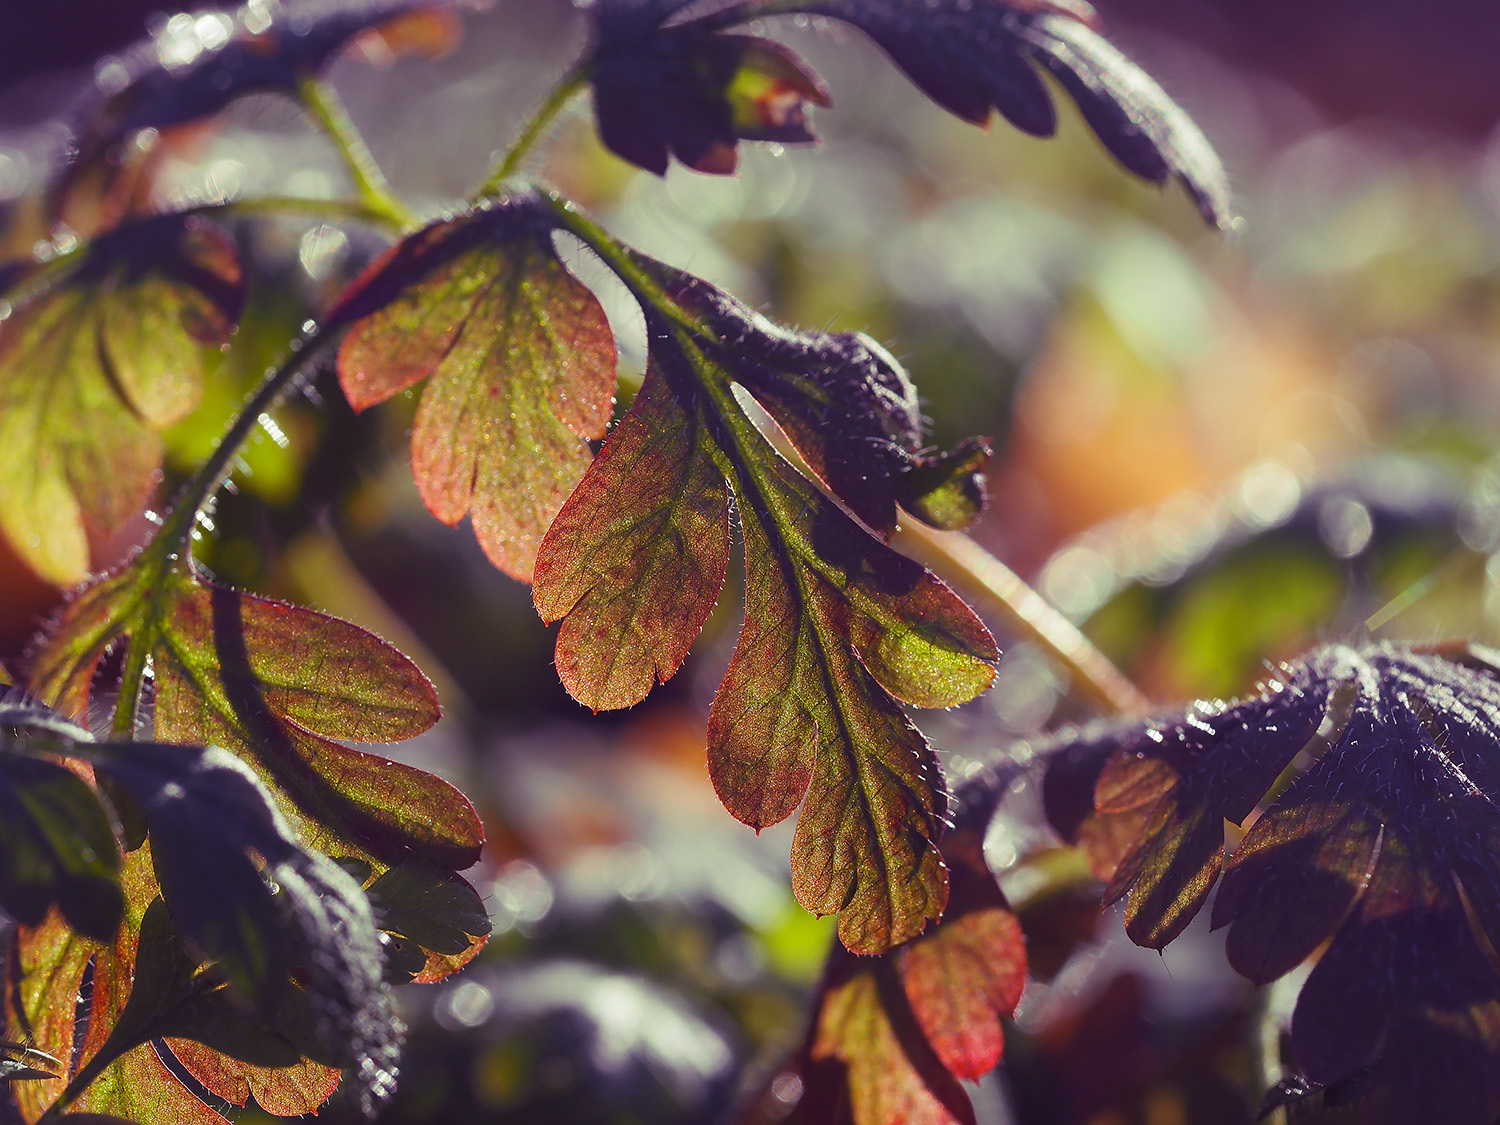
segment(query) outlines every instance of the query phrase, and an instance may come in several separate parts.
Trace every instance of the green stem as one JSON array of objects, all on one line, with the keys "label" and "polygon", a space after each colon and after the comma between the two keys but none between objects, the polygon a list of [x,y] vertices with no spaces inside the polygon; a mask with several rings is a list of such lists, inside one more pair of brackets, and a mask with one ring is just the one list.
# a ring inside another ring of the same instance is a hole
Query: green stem
[{"label": "green stem", "polygon": [[136,638],[127,648],[112,721],[112,736],[123,741],[134,738],[140,702],[144,686],[151,648],[149,639]]},{"label": "green stem", "polygon": [[231,473],[240,450],[261,423],[262,417],[275,407],[307,365],[336,337],[312,325],[294,342],[292,354],[266,377],[250,398],[212,454],[188,482],[176,499],[161,528],[147,550],[167,559],[185,559],[190,551],[192,532],[199,516]]},{"label": "green stem", "polygon": [[587,83],[588,73],[586,65],[580,64],[561,79],[554,87],[515,140],[510,146],[472,198],[478,199],[495,195],[505,181],[515,174],[524,160],[571,99]]},{"label": "green stem", "polygon": [[354,181],[359,197],[370,211],[385,216],[386,220],[398,227],[414,225],[415,217],[394,194],[364,140],[332,87],[316,78],[306,78],[299,85],[299,93],[304,106],[319,126],[336,145]]}]

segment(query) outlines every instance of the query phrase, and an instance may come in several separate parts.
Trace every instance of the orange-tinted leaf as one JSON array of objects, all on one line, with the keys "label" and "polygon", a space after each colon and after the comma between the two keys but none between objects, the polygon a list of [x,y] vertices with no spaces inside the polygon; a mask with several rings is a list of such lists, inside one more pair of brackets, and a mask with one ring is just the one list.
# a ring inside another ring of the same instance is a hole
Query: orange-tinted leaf
[{"label": "orange-tinted leaf", "polygon": [[437,223],[404,240],[366,273],[331,316],[335,323],[353,323],[339,354],[340,377],[350,402],[359,410],[382,401],[430,375],[417,415],[412,448],[413,472],[427,508],[450,525],[471,514],[477,538],[496,567],[528,581],[542,536],[590,463],[587,440],[605,435],[615,387],[615,349],[609,325],[595,298],[562,265],[551,246],[550,227],[527,201],[502,204]]},{"label": "orange-tinted leaf", "polygon": [[958,1083],[931,1060],[926,1075],[913,1061],[887,1008],[901,987],[890,979],[889,965],[884,964],[857,974],[825,996],[818,1020],[818,1032],[811,1052],[814,1058],[835,1058],[846,1065],[850,1115],[853,1125],[973,1125],[974,1115]]},{"label": "orange-tinted leaf", "polygon": [[[641,300],[650,339],[649,377],[639,412],[621,424],[613,447],[550,537],[537,598],[544,616],[564,615],[558,660],[569,688],[587,704],[634,702],[681,657],[717,591],[723,548],[722,480],[731,486],[746,539],[746,625],[711,709],[708,734],[709,770],[720,799],[735,816],[760,830],[804,807],[793,843],[793,886],[800,903],[815,914],[838,914],[840,938],[853,950],[875,954],[910,939],[942,914],[949,887],[936,842],[942,831],[946,792],[937,758],[899,705],[951,706],[966,702],[989,686],[997,653],[990,634],[962,601],[923,567],[885,547],[779,455],[733,395],[734,383],[755,390],[771,369],[803,375],[824,387],[863,386],[844,409],[873,430],[891,427],[910,438],[905,375],[863,338],[791,333],[756,315],[708,284],[616,245],[565,210],[541,202],[549,219],[583,237],[610,262]],[[697,497],[694,512],[658,514],[678,494]],[[885,396],[900,400],[888,417],[862,417],[886,409]]]},{"label": "orange-tinted leaf", "polygon": [[170,1038],[165,1040],[172,1053],[188,1072],[211,1093],[243,1108],[252,1095],[260,1108],[273,1116],[286,1117],[314,1113],[331,1097],[342,1077],[338,1070],[307,1059],[288,1067],[270,1067],[252,1066],[191,1040]]},{"label": "orange-tinted leaf", "polygon": [[1002,1056],[1004,1043],[1001,1019],[1010,1015],[1018,1004],[1027,973],[1025,942],[1020,923],[978,855],[961,862],[951,846],[947,850],[953,870],[953,890],[947,915],[933,933],[907,946],[897,954],[903,986],[917,1022],[943,1065],[958,1079],[977,1080],[995,1068]]},{"label": "orange-tinted leaf", "polygon": [[951,706],[982,692],[992,677],[993,641],[969,609],[930,573],[869,537],[756,436],[747,433],[739,455],[755,466],[738,475],[739,506],[747,556],[746,620],[738,648],[709,712],[709,770],[721,799],[734,815],[758,828],[784,820],[807,795],[793,844],[793,888],[804,907],[818,914],[839,913],[840,938],[852,951],[874,953],[911,939],[943,913],[948,879],[936,847],[945,807],[945,789],[933,750],[904,716],[896,698],[925,706]]},{"label": "orange-tinted leaf", "polygon": [[242,274],[234,248],[220,229],[197,219],[175,216],[147,221],[101,238],[88,249],[76,270],[48,290],[23,299],[0,325],[0,531],[39,575],[57,584],[77,583],[88,571],[87,526],[113,531],[145,501],[162,458],[159,431],[186,414],[197,402],[208,356],[204,346],[224,343],[234,325],[242,296]]},{"label": "orange-tinted leaf", "polygon": [[549,530],[538,555],[533,597],[544,621],[564,619],[556,643],[556,664],[562,681],[575,699],[597,710],[629,706],[643,699],[656,682],[665,682],[681,664],[722,590],[729,556],[729,492],[722,473],[713,462],[712,441],[701,418],[680,403],[654,360],[641,390]]},{"label": "orange-tinted leaf", "polygon": [[[832,955],[810,1042],[804,1076],[806,1087],[799,1122],[851,1121],[855,1125],[954,1125],[975,1120],[959,1079],[979,1079],[997,1065],[1004,1047],[1000,1021],[1014,1011],[1026,976],[1025,942],[1019,924],[982,860],[979,833],[969,829],[956,834],[947,850],[955,876],[951,910],[936,928],[915,941],[872,960],[854,958],[839,949]],[[844,1067],[830,1071],[819,1060],[839,1060]]]}]

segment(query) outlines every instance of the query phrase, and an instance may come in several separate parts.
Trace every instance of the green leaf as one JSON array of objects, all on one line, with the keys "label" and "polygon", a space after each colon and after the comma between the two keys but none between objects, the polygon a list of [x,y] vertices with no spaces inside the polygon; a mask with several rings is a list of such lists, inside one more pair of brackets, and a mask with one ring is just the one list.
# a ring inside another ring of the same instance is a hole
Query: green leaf
[{"label": "green leaf", "polygon": [[146,501],[162,458],[160,431],[189,412],[198,401],[210,347],[228,341],[242,300],[242,272],[233,244],[222,230],[200,219],[172,216],[146,221],[98,239],[81,257],[78,265],[51,289],[19,299],[12,314],[0,323],[0,532],[39,575],[59,585],[75,584],[89,572],[87,529],[114,531]]},{"label": "green leaf", "polygon": [[412,470],[425,503],[435,516],[452,526],[470,514],[479,543],[497,567],[528,582],[541,538],[592,460],[587,440],[603,437],[614,399],[616,355],[609,324],[593,295],[563,267],[551,245],[550,228],[524,203],[504,203],[438,222],[407,238],[367,271],[330,317],[334,325],[353,323],[339,353],[339,375],[350,403],[360,411],[433,376],[418,409],[412,444]]},{"label": "green leaf", "polygon": [[42,922],[50,905],[57,902],[71,926],[94,940],[108,940],[120,922],[124,902],[118,884],[119,850],[108,817],[93,790],[79,775],[60,765],[20,754],[0,741],[0,906],[16,921],[34,926]]},{"label": "green leaf", "polygon": [[681,664],[722,590],[729,558],[729,492],[722,473],[714,463],[713,443],[700,412],[683,407],[659,365],[653,361],[631,408],[616,427],[541,543],[534,580],[534,601],[544,621],[563,620],[556,643],[556,664],[563,683],[575,698],[598,711],[629,706],[643,699],[657,682],[665,682]]}]

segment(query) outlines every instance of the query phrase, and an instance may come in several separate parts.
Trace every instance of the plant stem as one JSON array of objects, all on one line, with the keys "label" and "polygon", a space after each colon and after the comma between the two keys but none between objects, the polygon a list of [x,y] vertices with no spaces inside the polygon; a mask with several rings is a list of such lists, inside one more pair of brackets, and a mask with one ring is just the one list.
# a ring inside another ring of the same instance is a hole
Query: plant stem
[{"label": "plant stem", "polygon": [[336,334],[324,333],[314,324],[309,324],[293,345],[293,350],[282,365],[270,372],[249,399],[209,458],[192,477],[177,497],[160,530],[147,550],[167,558],[186,558],[190,550],[192,532],[198,517],[231,473],[240,449],[261,422],[262,417],[275,406],[314,357],[335,338]]},{"label": "plant stem", "polygon": [[502,184],[514,174],[542,136],[572,98],[587,83],[588,71],[584,64],[572,70],[557,83],[491,172],[473,198],[483,198],[497,194]]},{"label": "plant stem", "polygon": [[308,78],[299,83],[299,94],[305,107],[318,125],[336,145],[354,181],[359,198],[371,212],[383,215],[393,225],[400,227],[412,225],[416,218],[394,194],[364,140],[332,87],[316,78]]},{"label": "plant stem", "polygon": [[960,588],[961,592],[1003,621],[1007,627],[1039,645],[1071,673],[1079,692],[1103,709],[1120,714],[1143,714],[1151,709],[1151,703],[1079,629],[1003,563],[966,535],[933,530],[913,519],[904,520],[892,543]]}]

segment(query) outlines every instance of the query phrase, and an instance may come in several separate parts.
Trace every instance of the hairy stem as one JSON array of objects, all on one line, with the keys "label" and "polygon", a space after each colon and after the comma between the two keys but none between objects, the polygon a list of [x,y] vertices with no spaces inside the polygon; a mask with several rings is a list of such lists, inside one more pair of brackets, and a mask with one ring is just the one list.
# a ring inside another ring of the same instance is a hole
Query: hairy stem
[{"label": "hairy stem", "polygon": [[1077,690],[1102,709],[1119,714],[1141,714],[1150,710],[1152,704],[1079,629],[1003,563],[966,535],[937,531],[908,518],[897,533],[892,543],[956,586],[968,598],[1004,622],[1006,627],[1042,647],[1072,674]]},{"label": "hairy stem", "polygon": [[586,83],[588,76],[587,67],[580,65],[572,70],[557,83],[515,140],[508,148],[474,196],[480,198],[495,195],[505,181],[514,175],[522,163],[573,97]]},{"label": "hairy stem", "polygon": [[315,78],[308,78],[299,83],[299,93],[304,106],[317,124],[335,144],[355,184],[359,198],[372,213],[381,215],[398,228],[410,225],[416,220],[411,212],[394,194],[364,140],[331,86]]},{"label": "hairy stem", "polygon": [[266,416],[286,394],[295,380],[335,336],[321,332],[317,325],[309,322],[300,337],[293,342],[291,353],[282,365],[270,372],[249,399],[209,458],[192,477],[175,500],[149,550],[166,557],[185,557],[190,548],[192,532],[201,512],[208,508],[214,496],[231,473],[241,448]]}]

